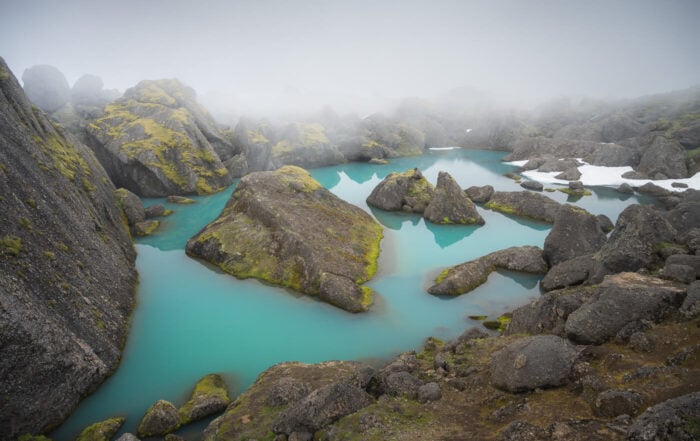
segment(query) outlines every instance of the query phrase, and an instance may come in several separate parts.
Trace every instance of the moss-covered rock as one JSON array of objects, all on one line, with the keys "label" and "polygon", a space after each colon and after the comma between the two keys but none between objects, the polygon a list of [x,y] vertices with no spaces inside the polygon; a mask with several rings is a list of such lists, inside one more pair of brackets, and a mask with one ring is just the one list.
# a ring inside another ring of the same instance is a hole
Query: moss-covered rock
[{"label": "moss-covered rock", "polygon": [[147,220],[140,222],[136,223],[133,228],[135,236],[139,237],[143,237],[148,236],[152,234],[159,228],[160,224],[160,220]]},{"label": "moss-covered rock", "polygon": [[171,203],[187,205],[188,204],[192,204],[196,202],[194,199],[181,196],[173,195],[171,195],[166,198],[167,202]]},{"label": "moss-covered rock", "polygon": [[[188,255],[202,258],[218,266],[228,273],[240,278],[252,277],[311,295],[318,295],[325,273],[346,279],[351,283],[360,285],[372,278],[375,273],[382,227],[364,211],[340,199],[324,188],[303,169],[293,166],[285,166],[273,172],[256,172],[243,177],[220,216],[187,242],[186,250]],[[358,291],[362,294],[351,303],[359,309],[365,311],[368,300],[363,290]],[[341,306],[350,311],[356,308]]]},{"label": "moss-covered rock", "polygon": [[496,191],[484,206],[489,209],[503,213],[524,217],[549,223],[553,223],[561,205],[556,201],[542,194],[527,191],[521,192],[500,192]]},{"label": "moss-covered rock", "polygon": [[327,137],[324,126],[318,123],[295,123],[286,127],[278,137],[279,141],[272,145],[271,152],[271,168],[276,168],[285,165],[295,165],[307,168],[312,168],[342,163],[345,159],[341,152]]},{"label": "moss-covered rock", "polygon": [[148,437],[161,436],[172,432],[176,430],[180,427],[180,421],[177,408],[171,403],[165,400],[159,400],[149,408],[138,426],[137,433],[139,437]]},{"label": "moss-covered rock", "polygon": [[216,374],[209,374],[198,381],[188,401],[178,411],[181,426],[211,415],[222,412],[230,402],[226,385],[220,375]]},{"label": "moss-covered rock", "polygon": [[233,146],[224,137],[213,120],[203,108],[196,103],[194,91],[184,86],[177,80],[141,81],[137,86],[126,91],[123,97],[105,106],[103,114],[87,126],[92,146],[114,182],[142,196],[151,197],[165,196],[169,194],[208,194],[221,190],[230,184],[232,179],[217,152],[227,152],[233,150]]},{"label": "moss-covered rock", "polygon": [[76,441],[110,441],[112,438],[123,424],[126,419],[122,417],[117,417],[92,424],[83,430],[76,439]]},{"label": "moss-covered rock", "polygon": [[391,173],[384,178],[373,190],[367,199],[367,204],[374,207],[389,211],[405,211],[417,213],[423,213],[430,202],[435,190],[433,186],[422,174],[417,168],[400,173]]},{"label": "moss-covered rock", "polygon": [[425,210],[424,215],[425,219],[431,222],[441,224],[474,224],[483,225],[485,222],[468,196],[461,188],[451,175],[445,172],[439,172],[437,185],[434,192],[433,196]]}]

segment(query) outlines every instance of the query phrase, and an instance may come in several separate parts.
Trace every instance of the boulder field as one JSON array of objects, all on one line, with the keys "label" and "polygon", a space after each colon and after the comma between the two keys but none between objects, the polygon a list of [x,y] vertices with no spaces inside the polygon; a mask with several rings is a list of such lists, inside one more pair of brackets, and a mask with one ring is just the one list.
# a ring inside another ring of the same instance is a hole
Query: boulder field
[{"label": "boulder field", "polygon": [[317,296],[321,300],[352,312],[366,311],[372,302],[372,290],[361,285],[374,276],[383,228],[363,210],[340,199],[324,188],[303,169],[293,166],[286,166],[271,172],[254,172],[243,177],[219,217],[188,241],[186,251],[188,255],[201,258],[218,266],[228,273],[240,278],[254,277],[267,282],[287,287],[306,294]]}]

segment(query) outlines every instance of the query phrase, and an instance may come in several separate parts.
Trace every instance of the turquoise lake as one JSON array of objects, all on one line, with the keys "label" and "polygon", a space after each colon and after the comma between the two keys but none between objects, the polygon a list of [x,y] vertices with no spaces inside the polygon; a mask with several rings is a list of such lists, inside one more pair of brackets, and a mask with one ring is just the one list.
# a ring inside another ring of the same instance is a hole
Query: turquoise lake
[{"label": "turquoise lake", "polygon": [[[434,185],[439,171],[447,171],[464,187],[489,184],[502,191],[519,191],[523,188],[502,174],[516,169],[499,161],[504,153],[457,149],[431,152],[421,157],[395,159],[385,166],[354,163],[311,170],[312,175],[334,194],[369,211],[385,228],[377,276],[368,283],[378,294],[369,313],[353,315],[308,297],[252,280],[238,280],[184,254],[185,242],[219,214],[236,185],[216,195],[195,198],[198,203],[188,206],[169,204],[161,199],[145,200],[145,205],[162,203],[176,212],[165,219],[157,235],[137,240],[137,266],[140,276],[136,307],[122,361],[116,372],[92,395],[83,401],[72,415],[51,437],[58,441],[70,441],[87,425],[115,416],[128,417],[121,432],[134,432],[146,409],[159,398],[169,400],[177,406],[183,404],[197,380],[212,371],[224,375],[233,397],[247,388],[264,369],[283,361],[317,362],[332,359],[380,361],[406,350],[418,349],[428,335],[450,340],[478,323],[467,317],[471,315],[487,315],[493,318],[539,296],[538,276],[494,272],[485,284],[466,295],[448,299],[431,296],[424,290],[442,269],[514,245],[542,245],[550,226],[506,216],[478,207],[487,224],[483,226],[443,226],[426,223],[420,216],[369,209],[364,200],[387,173],[418,167]],[[605,214],[615,221],[624,207],[640,200],[603,187],[590,189],[594,192],[575,203],[595,214]],[[197,439],[205,423],[177,432],[189,439]],[[561,202],[568,201],[565,193],[544,193]]]}]

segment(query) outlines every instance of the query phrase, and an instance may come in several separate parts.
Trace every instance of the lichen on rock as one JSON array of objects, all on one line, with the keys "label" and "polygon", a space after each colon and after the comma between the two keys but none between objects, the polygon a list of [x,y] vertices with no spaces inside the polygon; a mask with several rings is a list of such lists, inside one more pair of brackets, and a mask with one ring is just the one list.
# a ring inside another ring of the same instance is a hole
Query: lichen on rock
[{"label": "lichen on rock", "polygon": [[433,186],[422,174],[417,168],[400,173],[391,173],[384,178],[373,190],[367,199],[367,204],[374,207],[389,211],[404,211],[418,213],[423,213],[430,202],[435,190]]},{"label": "lichen on rock", "polygon": [[[320,295],[323,279],[347,279],[347,284],[360,285],[374,277],[382,233],[382,227],[366,212],[340,199],[324,188],[304,170],[295,166],[285,166],[275,171],[252,173],[242,178],[220,216],[187,242],[186,250],[188,255],[202,258],[218,266],[228,273],[240,278],[252,277],[311,295]],[[352,311],[364,311],[371,301],[367,297],[367,290],[346,290],[355,293],[354,297],[345,297],[343,302],[329,302],[344,309]],[[321,300],[328,301],[333,299],[321,295]]]}]

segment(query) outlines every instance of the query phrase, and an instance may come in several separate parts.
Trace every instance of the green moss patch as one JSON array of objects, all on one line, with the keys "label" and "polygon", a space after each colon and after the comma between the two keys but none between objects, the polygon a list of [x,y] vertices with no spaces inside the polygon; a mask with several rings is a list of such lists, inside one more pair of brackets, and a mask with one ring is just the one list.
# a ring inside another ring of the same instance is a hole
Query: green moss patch
[{"label": "green moss patch", "polygon": [[122,417],[116,417],[100,422],[91,425],[81,432],[76,439],[76,441],[110,441],[112,438],[123,424],[126,419]]}]

